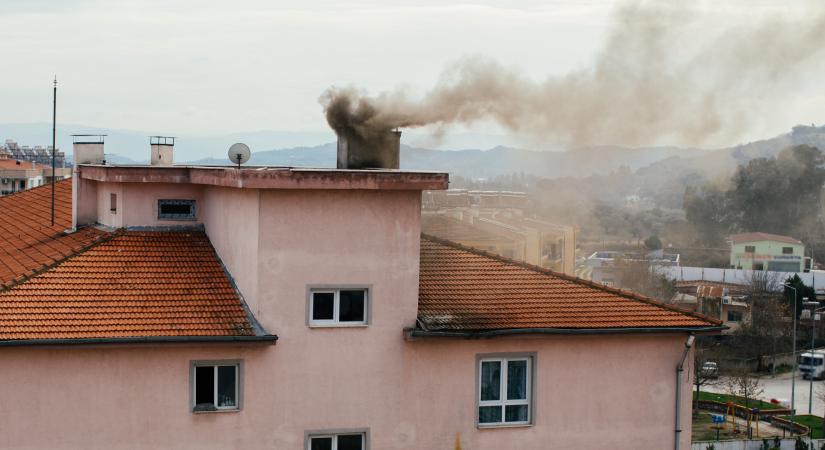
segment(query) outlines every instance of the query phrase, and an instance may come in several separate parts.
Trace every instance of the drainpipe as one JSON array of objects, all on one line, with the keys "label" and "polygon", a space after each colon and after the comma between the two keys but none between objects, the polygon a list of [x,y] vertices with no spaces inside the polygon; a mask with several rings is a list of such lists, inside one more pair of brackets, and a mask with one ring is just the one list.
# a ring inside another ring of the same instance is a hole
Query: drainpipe
[{"label": "drainpipe", "polygon": [[681,420],[681,386],[683,378],[684,367],[684,363],[695,340],[695,336],[691,334],[685,343],[685,347],[681,359],[676,368],[676,378],[675,425],[675,450],[680,450]]}]

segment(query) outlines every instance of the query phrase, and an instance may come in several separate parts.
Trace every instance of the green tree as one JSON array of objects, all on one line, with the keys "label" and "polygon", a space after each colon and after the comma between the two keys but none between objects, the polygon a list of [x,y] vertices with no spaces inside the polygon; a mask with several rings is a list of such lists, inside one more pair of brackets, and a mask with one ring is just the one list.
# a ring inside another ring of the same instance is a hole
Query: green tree
[{"label": "green tree", "polygon": [[735,227],[743,231],[762,231],[783,234],[799,234],[804,232],[803,226],[817,222],[809,216],[817,217],[820,194],[825,178],[825,155],[818,149],[804,144],[784,149],[774,158],[758,158],[750,161],[747,165],[739,167],[732,180],[732,187],[727,193],[727,205],[733,215]]},{"label": "green tree", "polygon": [[786,279],[784,285],[784,297],[790,308],[793,308],[794,303],[796,306],[796,317],[798,318],[801,312],[804,308],[803,304],[804,298],[808,298],[810,301],[814,301],[816,298],[815,288],[805,285],[801,278],[796,273],[794,275]]},{"label": "green tree", "polygon": [[696,231],[698,243],[710,247],[724,246],[726,236],[730,232],[732,225],[726,192],[714,185],[708,184],[701,188],[690,186],[686,188],[683,202],[686,218]]},{"label": "green tree", "polygon": [[659,237],[655,235],[645,238],[644,244],[647,249],[652,251],[662,249],[663,245]]}]

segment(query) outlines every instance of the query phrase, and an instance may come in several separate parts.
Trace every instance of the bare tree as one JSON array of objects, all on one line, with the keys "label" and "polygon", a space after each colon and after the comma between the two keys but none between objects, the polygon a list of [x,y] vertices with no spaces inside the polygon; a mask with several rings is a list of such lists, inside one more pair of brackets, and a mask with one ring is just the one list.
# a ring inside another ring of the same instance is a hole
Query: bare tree
[{"label": "bare tree", "polygon": [[717,366],[716,370],[709,369],[705,369],[704,364],[711,361],[711,353],[710,348],[697,344],[694,351],[693,370],[694,374],[693,381],[696,391],[696,402],[694,402],[694,411],[698,411],[698,402],[700,393],[702,386],[710,386],[719,384],[720,382]]},{"label": "bare tree", "polygon": [[771,360],[769,364],[772,372],[775,376],[776,365],[773,357],[783,349],[789,350],[791,342],[792,329],[791,312],[788,307],[779,296],[762,296],[758,295],[751,297],[749,303],[751,314],[750,320],[735,334],[735,344],[739,351],[749,358],[759,358],[759,369],[763,370],[763,357],[769,353]]},{"label": "bare tree", "polygon": [[752,270],[749,277],[748,275],[745,285],[748,292],[749,296],[764,296],[779,292],[783,280],[781,278],[777,272],[772,272],[760,270]]},{"label": "bare tree", "polygon": [[761,395],[764,391],[759,376],[745,369],[741,369],[732,373],[725,379],[726,389],[729,394],[741,397],[744,399],[746,407],[750,407],[750,401]]}]

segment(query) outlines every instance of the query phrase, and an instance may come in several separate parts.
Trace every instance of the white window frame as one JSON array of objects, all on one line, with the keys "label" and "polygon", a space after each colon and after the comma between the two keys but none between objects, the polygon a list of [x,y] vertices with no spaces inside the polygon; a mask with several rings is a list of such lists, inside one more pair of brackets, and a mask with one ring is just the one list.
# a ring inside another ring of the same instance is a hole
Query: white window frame
[{"label": "white window frame", "polygon": [[355,431],[351,432],[344,431],[340,432],[331,432],[311,433],[307,434],[306,445],[306,450],[311,450],[312,440],[317,439],[332,438],[332,450],[337,450],[337,436],[343,436],[360,435],[362,442],[361,450],[367,450],[369,449],[366,431]]},{"label": "white window frame", "polygon": [[[211,412],[209,411],[194,411],[194,409],[197,405],[197,368],[208,367],[213,367],[213,404],[217,411],[237,411],[241,409],[241,377],[242,373],[241,366],[241,362],[233,361],[194,361],[191,365],[191,374],[192,378],[191,387],[191,408],[194,412]],[[228,366],[234,366],[235,370],[235,406],[218,406],[218,367],[226,367]]]},{"label": "white window frame", "polygon": [[[534,357],[530,355],[513,355],[515,356],[491,357],[479,357],[477,369],[477,384],[478,386],[476,394],[477,403],[476,410],[476,422],[479,427],[493,427],[524,426],[531,425],[533,416],[532,395],[533,369]],[[526,361],[526,382],[525,399],[513,400],[507,400],[508,372],[507,363],[512,361]],[[500,362],[500,387],[499,400],[481,400],[482,388],[482,365],[486,362]],[[509,422],[506,421],[506,406],[516,406],[519,405],[527,405],[527,421]],[[501,408],[501,422],[481,422],[480,407],[497,406]]]},{"label": "white window frame", "polygon": [[[360,327],[367,326],[369,322],[370,304],[370,289],[366,287],[337,287],[335,288],[310,288],[308,302],[308,323],[310,327]],[[340,291],[364,291],[364,313],[362,321],[340,321]],[[314,295],[317,293],[331,293],[334,295],[333,302],[333,318],[330,320],[314,320]]]}]

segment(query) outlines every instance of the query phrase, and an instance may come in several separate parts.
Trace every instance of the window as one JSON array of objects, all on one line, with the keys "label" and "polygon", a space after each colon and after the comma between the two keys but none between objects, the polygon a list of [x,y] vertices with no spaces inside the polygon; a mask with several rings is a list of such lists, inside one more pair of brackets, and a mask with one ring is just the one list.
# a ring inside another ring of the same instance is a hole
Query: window
[{"label": "window", "polygon": [[117,194],[115,193],[110,193],[110,212],[115,213],[117,212]]},{"label": "window", "polygon": [[525,425],[531,423],[531,369],[533,357],[479,358],[478,377],[478,425],[483,426],[510,425]]},{"label": "window", "polygon": [[730,322],[741,322],[743,316],[741,311],[728,311],[727,314],[727,321]]},{"label": "window", "polygon": [[366,450],[366,432],[357,432],[355,433],[348,433],[312,434],[308,436],[307,443],[307,450]]},{"label": "window", "polygon": [[745,253],[755,253],[755,246],[745,246]]},{"label": "window", "polygon": [[241,398],[240,382],[242,374],[241,363],[236,361],[220,361],[216,362],[191,362],[192,406],[193,411],[198,412],[228,410],[239,410]]},{"label": "window", "polygon": [[158,219],[175,220],[194,220],[196,217],[196,204],[195,200],[180,200],[162,199],[158,201]]},{"label": "window", "polygon": [[339,289],[314,289],[310,290],[309,309],[309,325],[314,326],[340,326],[367,325],[368,303],[368,289],[362,288],[341,288]]},{"label": "window", "polygon": [[793,247],[783,247],[782,249],[782,253],[785,255],[793,255]]},{"label": "window", "polygon": [[752,268],[752,270],[760,271],[764,270],[764,264],[760,262],[761,263],[753,263]]}]

